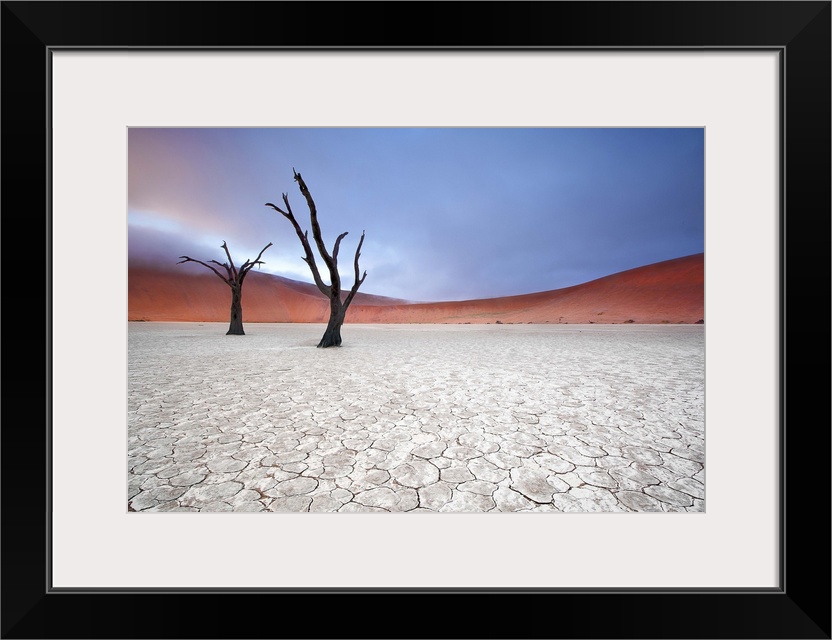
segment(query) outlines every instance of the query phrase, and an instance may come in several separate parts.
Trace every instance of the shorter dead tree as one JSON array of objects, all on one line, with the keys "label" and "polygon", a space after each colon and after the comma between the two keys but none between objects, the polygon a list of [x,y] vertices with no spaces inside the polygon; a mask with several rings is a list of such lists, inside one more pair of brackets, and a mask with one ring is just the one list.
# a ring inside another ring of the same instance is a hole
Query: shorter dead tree
[{"label": "shorter dead tree", "polygon": [[323,280],[318,269],[308,238],[308,231],[303,231],[294,216],[286,193],[281,194],[286,210],[282,209],[272,203],[264,204],[280,213],[291,222],[305,252],[303,259],[309,266],[318,289],[330,300],[330,317],[324,334],[317,347],[322,348],[341,345],[341,328],[344,322],[347,310],[367,275],[366,271],[359,278],[359,257],[364,238],[363,231],[356,250],[354,259],[355,281],[348,294],[342,298],[341,280],[338,270],[337,260],[341,242],[348,232],[344,232],[336,238],[331,256],[328,252],[322,238],[322,232],[318,222],[316,205],[301,175],[293,169],[294,179],[298,184],[301,193],[306,199],[310,214],[313,237],[321,257],[328,268],[331,284],[327,285]]},{"label": "shorter dead tree", "polygon": [[214,259],[209,262],[224,268],[227,275],[223,275],[209,264],[186,256],[180,256],[181,260],[177,264],[188,262],[194,262],[202,265],[210,269],[226,284],[231,288],[232,296],[230,315],[230,325],[226,335],[244,335],[242,315],[242,287],[244,279],[253,266],[265,263],[259,259],[262,255],[273,243],[266,245],[254,261],[247,260],[237,270],[231,257],[225,240],[221,246],[224,250],[228,258],[228,263],[220,263]]}]

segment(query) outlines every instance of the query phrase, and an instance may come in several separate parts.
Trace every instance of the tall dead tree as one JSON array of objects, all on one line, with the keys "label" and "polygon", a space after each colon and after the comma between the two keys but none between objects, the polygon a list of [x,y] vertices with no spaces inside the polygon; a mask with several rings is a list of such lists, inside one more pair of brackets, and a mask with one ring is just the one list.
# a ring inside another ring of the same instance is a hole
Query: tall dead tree
[{"label": "tall dead tree", "polygon": [[349,232],[343,233],[336,238],[331,256],[328,252],[322,238],[322,233],[317,217],[316,205],[301,175],[293,169],[294,179],[298,184],[301,194],[305,197],[310,213],[313,237],[320,255],[329,271],[331,284],[327,285],[322,279],[308,239],[308,231],[303,231],[294,216],[286,193],[281,194],[286,211],[271,203],[265,205],[279,212],[291,222],[305,251],[303,259],[309,266],[318,289],[330,300],[330,317],[324,334],[317,347],[322,348],[341,345],[341,328],[344,322],[347,310],[367,275],[366,271],[359,278],[359,257],[364,238],[363,231],[355,253],[354,261],[355,279],[354,283],[346,297],[342,296],[341,279],[338,270],[337,260],[341,241]]},{"label": "tall dead tree", "polygon": [[254,261],[247,260],[237,270],[231,257],[225,240],[221,246],[224,250],[228,259],[228,263],[220,263],[214,259],[209,262],[224,268],[227,275],[223,275],[209,264],[186,256],[180,256],[181,260],[177,264],[188,262],[194,262],[202,265],[210,269],[224,282],[231,288],[232,297],[230,315],[230,325],[226,335],[244,335],[242,315],[242,287],[244,279],[253,266],[265,263],[259,259],[262,255],[273,243],[266,245]]}]

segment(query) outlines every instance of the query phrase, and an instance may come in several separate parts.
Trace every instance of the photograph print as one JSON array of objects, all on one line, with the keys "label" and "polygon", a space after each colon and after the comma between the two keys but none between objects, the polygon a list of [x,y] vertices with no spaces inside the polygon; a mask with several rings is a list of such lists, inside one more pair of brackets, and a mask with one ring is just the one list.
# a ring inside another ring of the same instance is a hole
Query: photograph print
[{"label": "photograph print", "polygon": [[127,512],[364,513],[705,513],[705,437],[704,128],[128,128],[128,335]]}]

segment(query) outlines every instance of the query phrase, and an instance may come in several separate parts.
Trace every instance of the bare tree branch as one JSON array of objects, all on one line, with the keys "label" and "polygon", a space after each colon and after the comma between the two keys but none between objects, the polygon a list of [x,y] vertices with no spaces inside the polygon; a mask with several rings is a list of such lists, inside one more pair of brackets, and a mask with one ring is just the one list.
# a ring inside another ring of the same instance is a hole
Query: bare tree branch
[{"label": "bare tree branch", "polygon": [[260,258],[261,258],[263,253],[270,247],[274,245],[270,241],[261,251],[258,255],[254,262],[254,264],[260,262]]},{"label": "bare tree branch", "polygon": [[284,211],[272,203],[265,203],[265,206],[267,206],[271,207],[283,215],[287,217],[289,217],[290,214]]},{"label": "bare tree branch", "polygon": [[256,265],[265,264],[265,262],[260,259],[265,250],[272,246],[272,243],[270,242],[261,250],[256,259],[252,262],[247,261],[240,267],[240,276],[239,281],[241,283],[250,270]]},{"label": "bare tree branch", "polygon": [[338,236],[334,245],[333,254],[332,253],[333,262],[337,265],[337,257],[339,252],[340,244],[343,238],[348,235],[348,232],[345,232]]},{"label": "bare tree branch", "polygon": [[[294,179],[298,183],[301,193],[305,197],[310,213],[311,226],[314,240],[315,240],[319,253],[330,271],[333,280],[337,280],[337,266],[328,252],[322,238],[322,232],[317,217],[317,211],[316,206],[310,192],[301,175],[293,169]],[[333,286],[337,286],[340,291],[340,282],[333,282]]]},{"label": "bare tree branch", "polygon": [[225,240],[221,246],[225,251],[228,258],[232,273],[235,280],[237,279],[237,271],[235,267],[226,243]]},{"label": "bare tree branch", "polygon": [[229,279],[222,275],[215,269],[210,265],[198,260],[196,260],[187,256],[180,256],[181,260],[175,264],[181,264],[187,262],[194,262],[202,265],[206,267],[212,271],[227,285],[231,286]]},{"label": "bare tree branch", "polygon": [[366,269],[363,275],[359,280],[359,260],[361,247],[362,247],[365,235],[365,231],[362,231],[362,235],[356,250],[354,259],[355,279],[353,286],[344,303],[345,308],[349,306],[358,290],[358,289],[365,279],[367,275]]},{"label": "bare tree branch", "polygon": [[287,211],[284,211],[272,203],[268,203],[264,204],[271,207],[286,217],[292,224],[306,254],[302,259],[308,264],[313,275],[316,285],[321,292],[328,297],[331,295],[331,288],[322,279],[316,263],[315,258],[308,240],[308,232],[303,231],[294,216],[288,203],[288,198],[287,194],[283,194],[283,199],[287,206]]},{"label": "bare tree branch", "polygon": [[222,267],[226,270],[228,276],[227,276],[229,280],[233,280],[233,276],[232,272],[227,263],[220,263],[216,260],[212,260],[208,262],[210,262]]}]

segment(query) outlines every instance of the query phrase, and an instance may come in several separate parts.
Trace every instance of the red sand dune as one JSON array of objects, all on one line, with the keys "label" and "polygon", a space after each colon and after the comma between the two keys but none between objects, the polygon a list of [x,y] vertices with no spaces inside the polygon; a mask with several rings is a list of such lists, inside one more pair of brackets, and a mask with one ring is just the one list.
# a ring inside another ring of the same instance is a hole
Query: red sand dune
[{"label": "red sand dune", "polygon": [[[359,292],[347,314],[347,323],[532,323],[606,324],[619,323],[659,324],[696,323],[704,319],[704,254],[697,254],[625,271],[579,285],[562,289],[508,297],[455,302],[413,303]],[[155,270],[145,267],[131,267],[128,276],[128,320],[163,321],[207,321],[228,322],[230,313],[230,289],[213,274]],[[252,270],[243,285],[243,322],[327,322],[328,302],[313,285]]]}]

